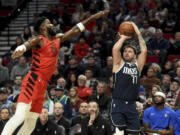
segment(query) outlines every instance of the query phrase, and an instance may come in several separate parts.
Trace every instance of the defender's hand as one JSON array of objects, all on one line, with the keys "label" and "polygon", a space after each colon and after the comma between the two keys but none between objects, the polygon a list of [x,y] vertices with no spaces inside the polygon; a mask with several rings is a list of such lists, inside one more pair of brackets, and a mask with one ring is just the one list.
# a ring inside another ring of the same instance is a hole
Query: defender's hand
[{"label": "defender's hand", "polygon": [[105,11],[101,11],[93,15],[92,16],[93,19],[98,19],[103,16],[108,14],[110,11],[108,10],[103,10]]},{"label": "defender's hand", "polygon": [[22,55],[23,55],[23,54],[26,50],[26,49],[25,45],[21,45],[17,47],[13,53],[11,57],[13,58],[11,59],[14,59]]}]

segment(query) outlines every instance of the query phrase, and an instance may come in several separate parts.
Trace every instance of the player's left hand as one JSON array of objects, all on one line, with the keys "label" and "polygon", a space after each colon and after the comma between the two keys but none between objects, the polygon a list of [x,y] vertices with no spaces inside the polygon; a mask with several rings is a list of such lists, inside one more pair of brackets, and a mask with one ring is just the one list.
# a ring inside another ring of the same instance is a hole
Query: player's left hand
[{"label": "player's left hand", "polygon": [[103,16],[108,14],[110,11],[108,10],[103,10],[105,11],[101,11],[91,16],[95,19],[98,19]]}]

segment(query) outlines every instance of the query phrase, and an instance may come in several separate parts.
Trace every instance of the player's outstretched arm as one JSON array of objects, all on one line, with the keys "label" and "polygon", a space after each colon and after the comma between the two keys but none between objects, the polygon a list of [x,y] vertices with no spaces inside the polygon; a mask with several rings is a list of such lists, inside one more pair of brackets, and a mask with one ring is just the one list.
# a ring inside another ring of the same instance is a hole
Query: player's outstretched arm
[{"label": "player's outstretched arm", "polygon": [[113,72],[116,72],[123,63],[123,62],[120,51],[125,40],[130,38],[130,37],[123,35],[118,35],[120,36],[119,40],[115,43],[112,50],[113,60]]},{"label": "player's outstretched arm", "polygon": [[141,53],[139,55],[137,61],[140,74],[142,70],[146,61],[147,51],[146,43],[145,42],[141,34],[141,33],[135,23],[132,22],[132,24],[136,33],[137,34],[140,46]]},{"label": "player's outstretched arm", "polygon": [[101,11],[93,15],[92,15],[88,18],[74,26],[73,28],[68,31],[63,35],[61,34],[57,34],[56,37],[60,39],[61,42],[63,42],[68,39],[77,34],[84,31],[85,30],[85,26],[90,22],[94,20],[98,19],[103,16],[109,13],[109,10],[103,10],[105,11]]},{"label": "player's outstretched arm", "polygon": [[37,46],[37,44],[38,46],[42,38],[40,37],[35,37],[28,40],[29,41],[23,42],[25,43],[21,45],[16,48],[14,52],[13,52],[11,57],[14,59],[24,54],[24,52],[25,52],[30,49]]}]

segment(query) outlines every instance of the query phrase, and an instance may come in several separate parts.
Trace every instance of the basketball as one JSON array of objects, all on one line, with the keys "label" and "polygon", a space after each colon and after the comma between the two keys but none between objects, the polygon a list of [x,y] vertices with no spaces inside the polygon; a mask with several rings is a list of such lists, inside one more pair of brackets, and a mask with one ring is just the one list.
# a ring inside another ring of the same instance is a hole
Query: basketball
[{"label": "basketball", "polygon": [[133,27],[131,23],[129,22],[125,22],[121,23],[121,25],[119,27],[119,31],[121,35],[130,36],[132,36],[134,33],[135,32]]}]

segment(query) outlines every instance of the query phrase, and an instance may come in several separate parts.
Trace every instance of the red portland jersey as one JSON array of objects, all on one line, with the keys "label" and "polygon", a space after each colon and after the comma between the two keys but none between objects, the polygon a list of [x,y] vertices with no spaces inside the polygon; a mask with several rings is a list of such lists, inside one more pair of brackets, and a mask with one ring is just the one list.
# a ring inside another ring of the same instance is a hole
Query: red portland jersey
[{"label": "red portland jersey", "polygon": [[54,72],[55,72],[57,64],[58,57],[59,55],[60,43],[58,39],[56,38],[55,38],[51,41],[41,35],[40,36],[43,40],[44,44],[42,48],[36,50],[32,50],[32,62],[31,71],[32,71],[42,76],[42,79],[47,80],[49,80]]}]

